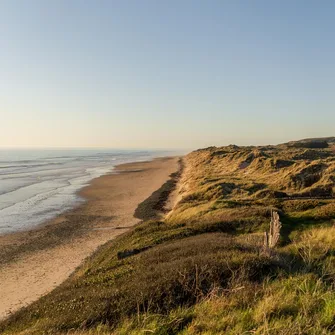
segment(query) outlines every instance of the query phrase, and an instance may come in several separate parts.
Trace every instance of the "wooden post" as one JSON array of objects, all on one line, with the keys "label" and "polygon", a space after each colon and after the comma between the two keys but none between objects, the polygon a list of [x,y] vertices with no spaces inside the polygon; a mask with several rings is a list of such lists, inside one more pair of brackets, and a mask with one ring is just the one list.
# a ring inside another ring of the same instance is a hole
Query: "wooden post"
[{"label": "wooden post", "polygon": [[278,212],[271,210],[271,215],[270,228],[269,233],[267,232],[264,233],[264,250],[268,253],[270,249],[275,247],[279,240],[280,236],[281,224]]},{"label": "wooden post", "polygon": [[264,232],[264,247],[265,251],[268,251],[269,247],[269,239],[268,232]]}]

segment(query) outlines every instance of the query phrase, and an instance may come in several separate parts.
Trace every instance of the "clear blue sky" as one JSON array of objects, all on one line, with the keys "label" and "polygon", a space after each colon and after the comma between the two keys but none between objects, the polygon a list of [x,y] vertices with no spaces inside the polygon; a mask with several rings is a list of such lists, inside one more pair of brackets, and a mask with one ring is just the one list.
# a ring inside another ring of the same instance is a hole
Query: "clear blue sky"
[{"label": "clear blue sky", "polygon": [[269,0],[172,1],[122,0],[118,1],[32,0],[1,0],[0,6],[0,146],[107,147],[130,148],[194,148],[212,145],[276,143],[298,138],[335,135],[335,1]]}]

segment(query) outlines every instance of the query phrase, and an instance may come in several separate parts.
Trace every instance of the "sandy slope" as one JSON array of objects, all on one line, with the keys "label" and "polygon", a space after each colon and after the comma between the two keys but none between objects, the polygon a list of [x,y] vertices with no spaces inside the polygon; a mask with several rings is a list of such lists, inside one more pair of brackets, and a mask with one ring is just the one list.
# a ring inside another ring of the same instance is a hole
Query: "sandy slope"
[{"label": "sandy slope", "polygon": [[165,182],[170,174],[178,169],[177,158],[162,158],[151,162],[135,163],[120,165],[117,169],[118,174],[111,174],[97,178],[90,185],[81,191],[81,195],[88,200],[85,204],[71,211],[32,231],[0,236],[0,318],[6,317],[10,313],[32,302],[41,296],[49,292],[67,278],[77,266],[99,246],[118,235],[139,221],[132,216],[138,203],[142,201]]}]

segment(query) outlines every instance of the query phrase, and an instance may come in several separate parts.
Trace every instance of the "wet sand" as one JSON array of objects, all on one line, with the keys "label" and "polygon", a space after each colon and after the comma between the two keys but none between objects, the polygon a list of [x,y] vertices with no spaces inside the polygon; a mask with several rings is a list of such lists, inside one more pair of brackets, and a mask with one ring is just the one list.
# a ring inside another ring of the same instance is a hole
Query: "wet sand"
[{"label": "wet sand", "polygon": [[119,165],[112,174],[106,175],[93,180],[90,185],[82,189],[79,194],[88,201],[78,207],[65,213],[33,230],[0,236],[0,319],[5,317],[49,292],[67,278],[83,261],[87,257],[101,245],[127,230],[140,221],[133,217],[137,205],[148,197],[168,179],[170,174],[178,170],[178,158],[161,158],[148,162],[134,163]]}]

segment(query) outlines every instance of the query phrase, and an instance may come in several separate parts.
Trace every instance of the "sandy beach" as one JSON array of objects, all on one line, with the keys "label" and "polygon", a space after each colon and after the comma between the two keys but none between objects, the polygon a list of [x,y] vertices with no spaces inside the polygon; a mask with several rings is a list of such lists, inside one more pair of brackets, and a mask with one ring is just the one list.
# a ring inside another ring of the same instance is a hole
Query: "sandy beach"
[{"label": "sandy beach", "polygon": [[168,179],[169,175],[178,169],[178,158],[160,158],[152,161],[119,165],[112,174],[106,175],[93,180],[90,185],[80,190],[80,195],[86,199],[85,203],[30,231],[21,232],[0,236],[0,319],[5,317],[49,292],[67,278],[83,261],[88,256],[101,245],[127,230],[139,221],[133,215],[137,205],[148,197]]}]

